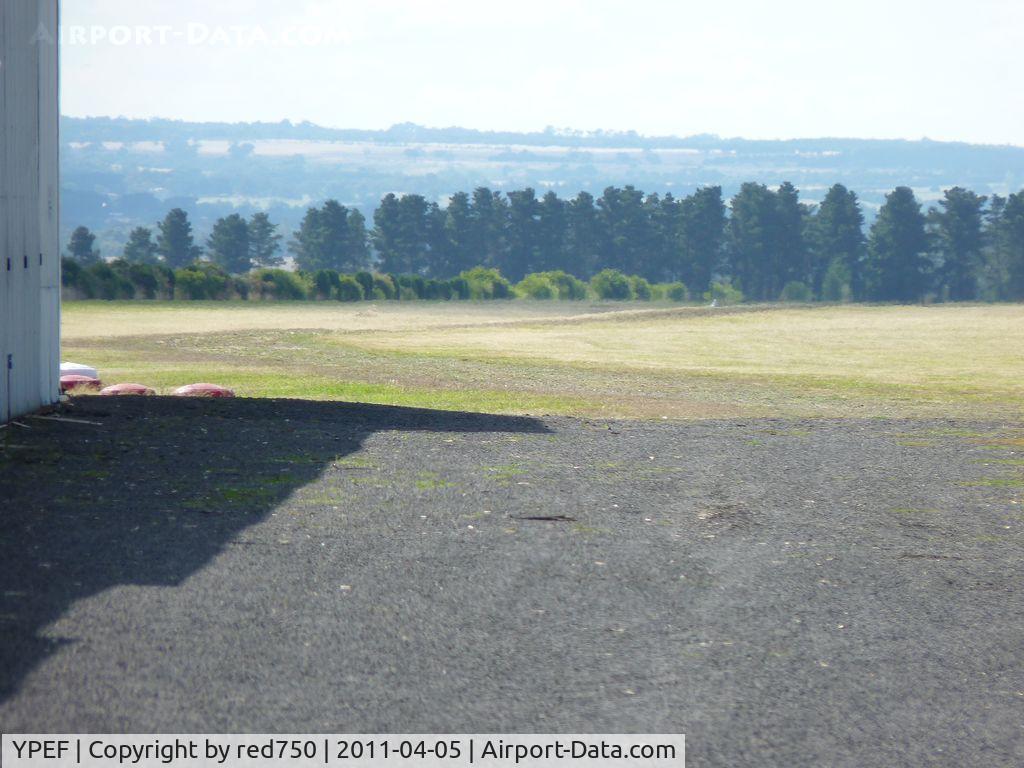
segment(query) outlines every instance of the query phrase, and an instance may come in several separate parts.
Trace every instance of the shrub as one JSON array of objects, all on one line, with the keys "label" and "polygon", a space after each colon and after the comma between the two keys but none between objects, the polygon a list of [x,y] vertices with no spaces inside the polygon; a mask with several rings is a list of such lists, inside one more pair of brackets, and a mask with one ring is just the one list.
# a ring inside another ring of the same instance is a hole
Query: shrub
[{"label": "shrub", "polygon": [[67,257],[61,257],[61,279],[63,292],[67,298],[95,298],[95,286],[91,275],[79,262]]},{"label": "shrub", "polygon": [[661,287],[664,299],[675,302],[683,302],[687,300],[688,294],[687,286],[681,282],[673,282],[661,285]]},{"label": "shrub", "polygon": [[557,270],[545,273],[551,281],[558,289],[558,298],[565,300],[582,300],[587,298],[587,284],[583,281],[561,270]]},{"label": "shrub", "polygon": [[246,277],[250,285],[250,294],[253,299],[275,299],[274,278],[270,270],[262,270],[252,270]]},{"label": "shrub", "polygon": [[499,275],[499,279],[491,283],[491,298],[496,299],[509,299],[513,298],[513,291],[510,283]]},{"label": "shrub", "polygon": [[780,295],[781,301],[788,302],[810,302],[812,299],[812,291],[805,283],[798,281],[790,281],[785,284]]},{"label": "shrub", "polygon": [[127,276],[128,264],[121,259],[111,263],[101,261],[91,265],[86,268],[93,280],[93,289],[95,297],[106,300],[133,299],[135,295],[135,287]]},{"label": "shrub", "polygon": [[452,296],[452,290],[448,281],[441,281],[433,279],[425,280],[423,295],[423,299],[434,300],[449,300]]},{"label": "shrub", "polygon": [[362,285],[358,280],[351,276],[344,275],[339,278],[336,294],[339,301],[350,302],[363,300],[365,294]]},{"label": "shrub", "polygon": [[629,278],[631,288],[634,296],[637,300],[648,301],[652,300],[652,289],[650,283],[642,277],[634,275]]},{"label": "shrub", "polygon": [[152,272],[147,264],[131,263],[125,262],[124,269],[118,271],[133,285],[133,295],[137,298],[151,299],[155,298],[158,283],[156,277]]},{"label": "shrub", "polygon": [[405,274],[397,277],[394,281],[399,288],[399,300],[417,300],[425,297],[425,280],[422,276],[413,274]]},{"label": "shrub", "polygon": [[175,270],[175,299],[199,300],[211,298],[208,294],[207,275],[202,271],[191,266]]},{"label": "shrub", "polygon": [[469,289],[469,298],[478,300],[511,298],[513,294],[510,283],[502,276],[498,270],[479,266],[470,270],[462,272],[459,277],[467,282]]},{"label": "shrub", "polygon": [[97,298],[105,300],[168,297],[173,294],[174,276],[172,271],[160,265],[130,263],[119,258],[110,262],[101,261],[86,265],[68,258],[63,257],[61,278],[62,292],[66,298]]},{"label": "shrub", "polygon": [[396,287],[390,275],[376,274],[372,276],[373,286],[374,298],[382,298],[386,300],[391,300],[396,298],[397,292]]},{"label": "shrub", "polygon": [[174,277],[174,292],[175,298],[192,300],[215,299],[226,298],[228,279],[228,275],[221,269],[210,262],[196,262],[186,267],[175,270]]},{"label": "shrub", "polygon": [[633,298],[633,286],[629,278],[617,270],[611,269],[604,269],[591,278],[590,285],[597,298],[608,300],[627,300]]},{"label": "shrub", "polygon": [[362,271],[355,273],[354,278],[360,285],[363,291],[364,297],[371,297],[374,289],[374,279],[371,273],[365,271]]},{"label": "shrub", "polygon": [[313,286],[315,293],[315,297],[321,299],[328,299],[338,297],[338,293],[340,285],[340,279],[339,274],[335,270],[321,269],[312,274],[312,280]]},{"label": "shrub", "polygon": [[736,304],[742,302],[744,298],[742,293],[739,289],[735,288],[727,281],[723,282],[712,282],[709,290],[702,295],[705,301],[714,301],[721,305]]},{"label": "shrub", "polygon": [[136,297],[141,297],[146,299],[167,298],[173,296],[174,272],[169,268],[159,264],[143,263],[128,263],[126,272],[127,279],[134,285]]},{"label": "shrub", "polygon": [[587,285],[573,276],[560,270],[528,274],[516,287],[516,293],[527,298],[540,299],[580,300],[586,298],[587,292]]},{"label": "shrub", "polygon": [[849,270],[845,264],[839,259],[834,259],[830,263],[822,281],[821,296],[822,300],[831,302],[848,301],[850,296],[850,290],[849,286],[851,278]]},{"label": "shrub", "polygon": [[77,286],[83,270],[82,266],[74,260],[65,256],[61,256],[61,278],[62,286],[68,288],[72,288]]},{"label": "shrub", "polygon": [[161,264],[151,266],[157,278],[158,285],[157,292],[157,298],[165,298],[169,299],[173,298],[174,284],[174,270],[168,266]]},{"label": "shrub", "polygon": [[516,285],[515,289],[517,294],[526,298],[538,300],[549,300],[558,298],[558,289],[545,273],[534,273],[526,276]]},{"label": "shrub", "polygon": [[[294,300],[299,300],[307,298],[308,290],[300,274],[281,269],[271,268],[263,268],[251,271],[247,276],[248,287],[252,296],[259,299]],[[313,279],[314,285],[316,280],[315,275]]]},{"label": "shrub", "polygon": [[448,281],[450,288],[452,298],[462,300],[468,300],[470,297],[470,287],[468,282],[465,278],[457,277]]}]

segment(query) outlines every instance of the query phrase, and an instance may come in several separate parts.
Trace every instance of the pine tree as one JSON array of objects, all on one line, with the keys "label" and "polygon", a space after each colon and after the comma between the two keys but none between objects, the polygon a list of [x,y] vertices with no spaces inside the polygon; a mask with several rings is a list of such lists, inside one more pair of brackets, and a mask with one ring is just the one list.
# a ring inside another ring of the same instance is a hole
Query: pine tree
[{"label": "pine tree", "polygon": [[399,248],[400,258],[398,262],[387,267],[387,271],[415,274],[422,274],[427,261],[429,226],[428,217],[430,205],[422,195],[410,194],[401,196],[399,203]]},{"label": "pine tree", "polygon": [[990,260],[993,264],[997,283],[994,287],[995,298],[1019,301],[1024,299],[1024,189],[1020,192],[1011,194],[1004,200],[993,201],[994,212],[990,220]]},{"label": "pine tree", "polygon": [[856,194],[841,184],[835,184],[829,190],[812,219],[809,229],[809,278],[815,295],[823,295],[825,275],[831,271],[833,284],[829,291],[830,296],[841,296],[835,284],[839,276],[848,275],[849,288],[854,298],[862,298],[864,291],[864,261],[866,254],[866,238],[864,234],[864,217]]},{"label": "pine tree", "polygon": [[357,209],[350,209],[348,213],[346,257],[343,271],[349,271],[353,272],[366,269],[370,264],[369,240],[365,216]]},{"label": "pine tree", "polygon": [[448,271],[452,259],[451,252],[451,244],[446,227],[446,211],[435,202],[431,202],[428,206],[425,214],[426,260],[422,270],[428,277],[444,279],[454,274]]},{"label": "pine tree", "polygon": [[447,260],[441,273],[444,277],[454,276],[475,266],[472,247],[472,225],[469,195],[464,192],[458,192],[451,196],[445,211],[444,229],[449,246],[446,253]]},{"label": "pine tree", "polygon": [[152,264],[160,263],[156,244],[152,239],[152,231],[145,227],[136,227],[129,233],[129,238],[123,249],[123,259],[129,263]]},{"label": "pine tree", "polygon": [[929,276],[929,241],[925,228],[925,218],[912,190],[907,187],[898,187],[889,194],[870,230],[866,276],[866,291],[869,299],[883,301],[911,302],[921,300],[928,286]]},{"label": "pine tree", "polygon": [[382,201],[374,216],[375,225],[372,237],[377,251],[381,270],[395,274],[423,274],[433,268],[430,262],[431,244],[438,245],[438,238],[434,230],[443,229],[436,205],[428,203],[422,195],[404,195],[400,198],[390,193]]},{"label": "pine tree", "polygon": [[319,221],[321,229],[321,243],[323,250],[322,254],[324,261],[320,268],[338,271],[346,271],[348,265],[347,252],[349,242],[348,223],[348,209],[334,199],[327,199],[322,206]]},{"label": "pine tree", "polygon": [[765,298],[772,300],[778,299],[783,286],[793,282],[806,283],[809,279],[807,252],[804,236],[810,214],[808,207],[799,201],[799,191],[788,181],[782,183],[775,193],[775,210],[770,223],[771,238],[769,263],[767,267]]},{"label": "pine tree", "polygon": [[517,282],[530,272],[537,270],[537,251],[539,240],[539,203],[532,188],[527,187],[523,190],[508,192],[508,218],[506,239],[508,245],[504,260],[497,265],[502,273],[511,281]]},{"label": "pine tree", "polygon": [[401,225],[400,218],[399,201],[396,195],[392,193],[387,193],[373,214],[374,227],[370,236],[379,261],[379,267],[386,272],[401,272]]},{"label": "pine tree", "polygon": [[508,203],[499,191],[493,191],[483,186],[473,191],[471,209],[471,249],[475,265],[497,267],[505,261],[508,246],[507,239]]},{"label": "pine tree", "polygon": [[628,274],[635,274],[640,271],[651,241],[650,222],[645,214],[643,193],[632,186],[628,185],[622,188],[608,187],[597,201],[598,216],[601,226],[601,252],[602,266],[619,270]]},{"label": "pine tree", "polygon": [[639,258],[636,265],[636,274],[651,280],[666,280],[675,278],[674,272],[679,260],[679,206],[670,192],[663,197],[655,193],[644,196],[643,213],[646,223],[645,229],[646,241],[642,244],[645,252]]},{"label": "pine tree", "polygon": [[727,223],[726,210],[720,186],[699,188],[694,194],[686,197],[682,202],[682,242],[684,253],[679,278],[699,296],[709,290],[712,278],[721,263]]},{"label": "pine tree", "polygon": [[567,270],[566,237],[567,232],[566,203],[558,197],[554,191],[547,191],[539,204],[537,227],[537,263],[534,268],[539,271]]},{"label": "pine tree", "polygon": [[321,215],[320,209],[316,207],[310,207],[306,211],[298,229],[294,233],[289,245],[289,250],[293,254],[296,266],[301,270],[308,271],[316,271],[323,268],[326,261],[323,239],[323,232],[320,221]]},{"label": "pine tree", "polygon": [[163,221],[158,224],[159,234],[157,238],[157,249],[167,265],[174,269],[180,268],[190,264],[200,257],[202,249],[194,245],[191,224],[188,219],[187,213],[181,208],[174,208],[168,213]]},{"label": "pine tree", "polygon": [[257,212],[252,215],[248,223],[248,230],[250,253],[250,260],[253,265],[263,267],[279,267],[283,262],[283,258],[279,255],[281,235],[277,233],[277,226],[271,222],[267,213],[263,212]]},{"label": "pine tree", "polygon": [[241,215],[234,213],[217,220],[207,242],[207,248],[212,261],[231,274],[240,274],[249,271],[252,266],[247,222]]},{"label": "pine tree", "polygon": [[564,270],[582,279],[588,279],[598,271],[599,250],[601,241],[600,224],[594,198],[590,193],[582,191],[568,203],[566,220],[566,256]]},{"label": "pine tree", "polygon": [[981,267],[983,240],[982,230],[986,198],[960,187],[954,187],[946,191],[939,203],[941,210],[933,210],[929,217],[935,232],[941,264],[938,275],[941,287],[947,292],[949,300],[958,301],[971,300],[977,298],[978,278]]},{"label": "pine tree", "polygon": [[341,205],[337,200],[329,199],[320,208],[314,207],[307,209],[299,228],[293,235],[288,247],[294,256],[297,268],[306,271],[333,270],[339,272],[355,272],[368,266],[369,256],[365,219],[361,213]]},{"label": "pine tree", "polygon": [[773,254],[776,242],[775,233],[775,219],[777,212],[776,196],[764,185],[747,181],[730,201],[731,215],[729,221],[729,271],[734,281],[748,298],[759,300],[779,298],[768,293],[771,285],[770,270],[775,267]]},{"label": "pine tree", "polygon": [[87,265],[99,263],[101,259],[99,251],[92,248],[96,238],[86,226],[79,226],[72,232],[68,246],[68,252],[71,259],[80,264]]}]

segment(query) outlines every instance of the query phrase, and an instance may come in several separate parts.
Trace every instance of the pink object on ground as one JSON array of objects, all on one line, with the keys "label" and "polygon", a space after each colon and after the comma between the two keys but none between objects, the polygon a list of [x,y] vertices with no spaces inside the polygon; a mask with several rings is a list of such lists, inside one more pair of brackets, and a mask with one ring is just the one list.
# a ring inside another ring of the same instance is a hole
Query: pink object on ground
[{"label": "pink object on ground", "polygon": [[97,378],[89,376],[77,374],[68,374],[60,376],[60,387],[62,392],[67,392],[76,388],[83,388],[99,390],[102,386],[102,382]]},{"label": "pink object on ground", "polygon": [[109,386],[101,390],[100,395],[154,395],[155,391],[147,386],[135,383],[121,383]]},{"label": "pink object on ground", "polygon": [[172,393],[177,396],[218,397],[234,397],[234,391],[215,384],[205,383],[196,383],[180,387]]}]

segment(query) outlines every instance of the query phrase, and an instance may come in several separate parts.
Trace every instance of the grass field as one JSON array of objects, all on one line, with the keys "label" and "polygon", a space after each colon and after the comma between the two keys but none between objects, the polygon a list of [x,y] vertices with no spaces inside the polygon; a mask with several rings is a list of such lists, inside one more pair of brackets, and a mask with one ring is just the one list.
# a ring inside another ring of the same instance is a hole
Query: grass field
[{"label": "grass field", "polygon": [[183,383],[211,381],[232,387],[239,395],[348,400],[489,412],[682,419],[755,416],[818,417],[924,416],[1020,419],[1024,392],[1024,305],[987,305],[692,308],[576,303],[399,304],[65,302],[63,315],[64,359],[98,366],[106,382],[137,381],[166,392]]}]

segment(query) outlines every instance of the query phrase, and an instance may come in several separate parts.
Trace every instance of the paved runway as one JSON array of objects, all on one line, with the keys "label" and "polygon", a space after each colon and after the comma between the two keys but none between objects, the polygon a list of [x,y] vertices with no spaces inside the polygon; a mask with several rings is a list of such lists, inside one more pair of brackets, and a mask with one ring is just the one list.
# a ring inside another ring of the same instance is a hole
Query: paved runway
[{"label": "paved runway", "polygon": [[9,429],[0,465],[0,730],[14,731],[173,732],[686,732],[692,766],[1012,766],[1024,763],[1024,606],[1022,591],[1021,426],[883,421],[600,422],[503,417],[302,401],[200,401],[80,399],[68,415],[97,424],[29,420],[32,430]]}]

